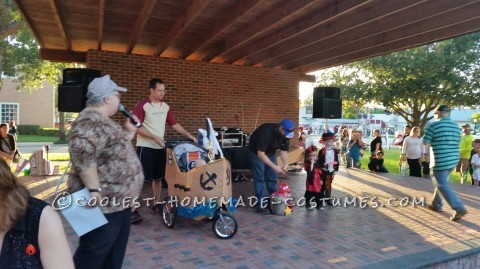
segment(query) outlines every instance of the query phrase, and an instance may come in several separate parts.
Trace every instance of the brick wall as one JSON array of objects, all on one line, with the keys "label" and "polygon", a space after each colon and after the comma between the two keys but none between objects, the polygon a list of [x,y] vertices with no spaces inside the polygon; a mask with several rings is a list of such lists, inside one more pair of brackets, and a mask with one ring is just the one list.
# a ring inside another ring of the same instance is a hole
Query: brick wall
[{"label": "brick wall", "polygon": [[44,87],[39,89],[33,90],[30,94],[26,90],[16,91],[17,84],[11,78],[3,78],[3,86],[0,92],[0,102],[15,103],[20,103],[19,119],[16,125],[40,125],[41,128],[53,128],[54,126],[55,109],[54,102],[55,90],[53,86],[47,83],[44,83]]},{"label": "brick wall", "polygon": [[[100,70],[103,74],[109,74],[118,85],[126,87],[130,91],[122,96],[122,102],[128,109],[133,110],[134,105],[149,94],[148,87],[149,80],[154,77],[160,78],[165,82],[167,91],[165,101],[171,106],[176,117],[180,124],[196,136],[198,128],[205,128],[205,117],[211,117],[214,127],[240,127],[246,132],[252,132],[254,127],[266,122],[278,122],[283,118],[290,118],[298,125],[299,101],[298,84],[303,75],[292,71],[270,69],[201,62],[196,62],[174,59],[100,51],[88,51],[87,56],[87,67]],[[167,128],[167,137],[178,137],[172,128]],[[116,114],[115,119],[120,119],[121,115]]]}]

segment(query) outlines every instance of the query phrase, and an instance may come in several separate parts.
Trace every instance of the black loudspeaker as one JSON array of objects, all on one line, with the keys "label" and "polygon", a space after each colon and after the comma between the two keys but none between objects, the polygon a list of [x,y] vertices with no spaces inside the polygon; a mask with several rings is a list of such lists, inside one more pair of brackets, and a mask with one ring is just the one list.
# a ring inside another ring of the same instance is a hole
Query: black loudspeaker
[{"label": "black loudspeaker", "polygon": [[63,70],[63,84],[82,84],[82,83],[87,85],[95,78],[100,77],[100,74],[101,75],[99,70],[84,68],[67,68]]},{"label": "black loudspeaker", "polygon": [[87,87],[85,84],[71,85],[67,84],[59,85],[58,92],[58,111],[63,112],[80,112],[85,108],[86,100]]},{"label": "black loudspeaker", "polygon": [[88,88],[89,83],[95,78],[100,77],[102,73],[98,70],[85,68],[67,68],[63,70],[63,84],[59,85],[58,92],[58,111],[63,112],[80,112],[85,108],[86,104],[86,95]]},{"label": "black loudspeaker", "polygon": [[312,118],[342,118],[342,101],[340,98],[340,89],[332,87],[318,87],[314,89],[313,98],[313,109]]},{"label": "black loudspeaker", "polygon": [[314,90],[314,98],[315,100],[315,96],[330,99],[340,99],[340,89],[335,87],[316,87]]}]

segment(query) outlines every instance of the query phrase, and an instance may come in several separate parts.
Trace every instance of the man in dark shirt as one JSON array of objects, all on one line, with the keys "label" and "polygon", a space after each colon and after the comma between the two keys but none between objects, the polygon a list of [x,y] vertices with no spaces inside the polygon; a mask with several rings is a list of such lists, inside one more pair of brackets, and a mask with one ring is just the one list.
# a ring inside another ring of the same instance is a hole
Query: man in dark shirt
[{"label": "man in dark shirt", "polygon": [[249,144],[251,159],[251,165],[255,194],[257,201],[257,212],[264,215],[271,213],[267,208],[268,203],[268,199],[271,193],[277,192],[277,173],[286,174],[285,169],[277,165],[276,151],[280,148],[280,157],[285,167],[287,164],[287,153],[289,146],[289,140],[294,136],[294,124],[290,119],[285,119],[278,123],[265,123],[258,127],[250,136]]}]

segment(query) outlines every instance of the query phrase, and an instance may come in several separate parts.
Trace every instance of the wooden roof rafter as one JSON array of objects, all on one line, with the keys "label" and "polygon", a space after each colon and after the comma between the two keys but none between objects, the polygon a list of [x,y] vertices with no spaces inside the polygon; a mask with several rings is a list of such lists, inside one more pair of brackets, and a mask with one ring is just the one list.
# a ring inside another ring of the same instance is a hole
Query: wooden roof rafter
[{"label": "wooden roof rafter", "polygon": [[64,46],[67,51],[71,51],[71,43],[70,39],[67,34],[67,33],[64,28],[64,23],[58,12],[56,1],[57,0],[48,0],[54,19],[59,29],[59,34],[62,38],[65,44]]},{"label": "wooden roof rafter", "polygon": [[[341,18],[328,24],[323,25],[297,36],[295,40],[290,39],[264,50],[263,55],[255,54],[246,58],[251,65],[259,64],[270,67],[278,67],[282,60],[287,61],[297,60],[303,57],[298,55],[298,52],[304,52],[304,50],[308,50],[315,54],[321,52],[322,48],[331,48],[337,44],[342,44],[351,39],[365,38],[372,29],[372,25],[382,21],[385,29],[389,27],[397,27],[400,24],[408,24],[410,20],[415,20],[415,16],[412,19],[410,15],[403,16],[399,16],[400,13],[395,12],[396,10],[412,8],[429,1],[405,0],[392,4],[385,1],[380,1],[376,10],[368,13],[364,12],[355,13],[354,15],[348,16],[348,20]],[[350,31],[351,32],[350,39],[340,38],[343,34]],[[389,26],[391,21],[396,22],[391,26]],[[270,55],[276,55],[272,58]]]},{"label": "wooden roof rafter", "polygon": [[313,4],[313,1],[309,1],[309,5],[299,0],[297,1],[288,1],[280,8],[278,8],[259,18],[255,23],[255,27],[247,27],[227,40],[223,40],[221,43],[211,47],[206,51],[202,54],[201,58],[206,61],[215,61],[214,57],[215,58],[220,59],[222,54],[227,52],[236,47],[252,39],[262,33],[268,30],[274,24],[271,22],[276,22],[281,20],[285,17]]},{"label": "wooden roof rafter", "polygon": [[210,29],[207,33],[203,34],[196,40],[192,41],[188,47],[183,49],[183,51],[179,57],[179,58],[183,59],[187,58],[202,45],[215,37],[226,27],[235,21],[244,14],[259,4],[259,0],[244,0],[240,1],[237,1],[235,7],[233,11],[229,8],[221,13],[229,14],[229,16],[224,16],[217,21],[212,23],[212,27]]},{"label": "wooden roof rafter", "polygon": [[104,20],[105,4],[105,0],[99,0],[98,20],[97,45],[97,49],[100,50],[102,49],[103,38],[104,26]]},{"label": "wooden roof rafter", "polygon": [[[346,13],[350,13],[361,8],[363,6],[370,5],[373,0],[345,0],[343,1],[339,1],[334,4],[327,7],[319,9],[318,11],[311,15],[303,18],[296,22],[265,37],[261,37],[251,40],[250,44],[244,46],[226,53],[221,56],[226,63],[236,63],[243,58],[259,51],[267,48],[287,38],[293,38],[303,32],[334,19]],[[245,62],[241,62],[242,64],[246,64]]]},{"label": "wooden roof rafter", "polygon": [[30,17],[26,16],[27,14],[24,6],[18,2],[16,0],[15,3],[20,13],[27,23],[29,27],[36,39],[40,47],[43,47],[45,44],[38,30],[33,23],[32,19]]},{"label": "wooden roof rafter", "polygon": [[149,19],[151,14],[154,7],[157,2],[157,0],[146,0],[138,16],[138,18],[134,28],[130,37],[128,47],[126,51],[126,53],[131,53],[137,42],[146,24]]},{"label": "wooden roof rafter", "polygon": [[[300,66],[307,61],[311,61],[315,55],[326,55],[334,50],[349,48],[350,52],[355,48],[355,43],[361,41],[366,42],[370,39],[374,39],[378,38],[378,32],[373,31],[371,23],[378,23],[378,21],[373,21],[370,23],[363,24],[351,29],[352,33],[350,34],[348,39],[342,38],[334,35],[327,38],[321,38],[318,41],[307,46],[302,47],[285,54],[279,56],[274,59],[265,62],[265,66],[287,68],[291,68]],[[409,8],[415,8],[422,11],[421,16],[414,12],[409,12],[405,15],[400,16],[400,13],[391,14],[381,19],[384,29],[383,35],[389,32],[400,28],[402,32],[401,37],[413,32],[407,28],[414,27],[418,23],[429,18],[445,13],[446,8],[451,11],[466,5],[471,5],[472,1],[461,0],[454,2],[447,0],[438,0],[435,3],[428,1],[409,6]],[[305,52],[312,53],[307,60],[302,56]],[[440,1],[442,9],[438,4]],[[351,18],[354,22],[356,18]]]},{"label": "wooden roof rafter", "polygon": [[[380,34],[374,38],[375,44],[367,48],[359,50],[347,52],[345,48],[340,51],[340,55],[333,57],[328,57],[320,59],[320,54],[310,60],[308,64],[299,63],[289,65],[286,67],[293,70],[304,71],[309,70],[314,66],[321,64],[330,67],[347,63],[352,56],[360,60],[374,57],[388,53],[410,48],[414,44],[418,44],[423,45],[428,44],[433,37],[437,37],[439,41],[454,37],[460,33],[465,34],[480,31],[480,15],[477,11],[479,6],[474,9],[468,9],[472,14],[475,13],[477,17],[467,17],[459,22],[458,17],[453,17],[452,20],[457,19],[456,23],[449,24],[445,17],[435,16],[430,23],[443,23],[443,25],[432,28],[432,24],[427,24],[423,23],[419,25],[415,25],[409,26],[414,29],[410,33],[417,31],[417,33],[405,36],[401,33],[409,28],[397,29],[393,32]],[[356,44],[350,44],[351,47]]]},{"label": "wooden roof rafter", "polygon": [[173,26],[169,30],[165,36],[161,39],[159,43],[156,47],[154,54],[154,56],[160,56],[171,44],[177,37],[181,35],[186,28],[200,15],[212,0],[194,0],[186,9],[180,18],[177,18]]}]

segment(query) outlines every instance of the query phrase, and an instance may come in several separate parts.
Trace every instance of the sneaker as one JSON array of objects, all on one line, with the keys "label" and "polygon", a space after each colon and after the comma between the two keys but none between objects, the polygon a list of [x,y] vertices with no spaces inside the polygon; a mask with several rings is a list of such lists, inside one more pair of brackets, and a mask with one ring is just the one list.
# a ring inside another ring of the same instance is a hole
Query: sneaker
[{"label": "sneaker", "polygon": [[443,212],[443,211],[441,208],[437,208],[431,204],[428,204],[426,207],[431,210],[434,211],[439,212]]},{"label": "sneaker", "polygon": [[322,206],[320,207],[319,208],[320,211],[324,211],[325,209],[326,208]]},{"label": "sneaker", "polygon": [[271,214],[269,209],[265,208],[258,208],[257,211],[258,214],[263,215],[269,215]]},{"label": "sneaker", "polygon": [[308,205],[307,207],[306,205],[306,209],[311,210],[312,210],[316,207],[312,205]]},{"label": "sneaker", "polygon": [[135,211],[133,211],[131,217],[131,224],[136,224],[142,221],[143,219],[143,217],[141,216],[137,210]]},{"label": "sneaker", "polygon": [[451,217],[450,215],[450,220],[452,221],[456,221],[461,219],[464,215],[466,215],[468,211],[466,210],[462,210],[464,211],[455,211],[455,212]]}]

